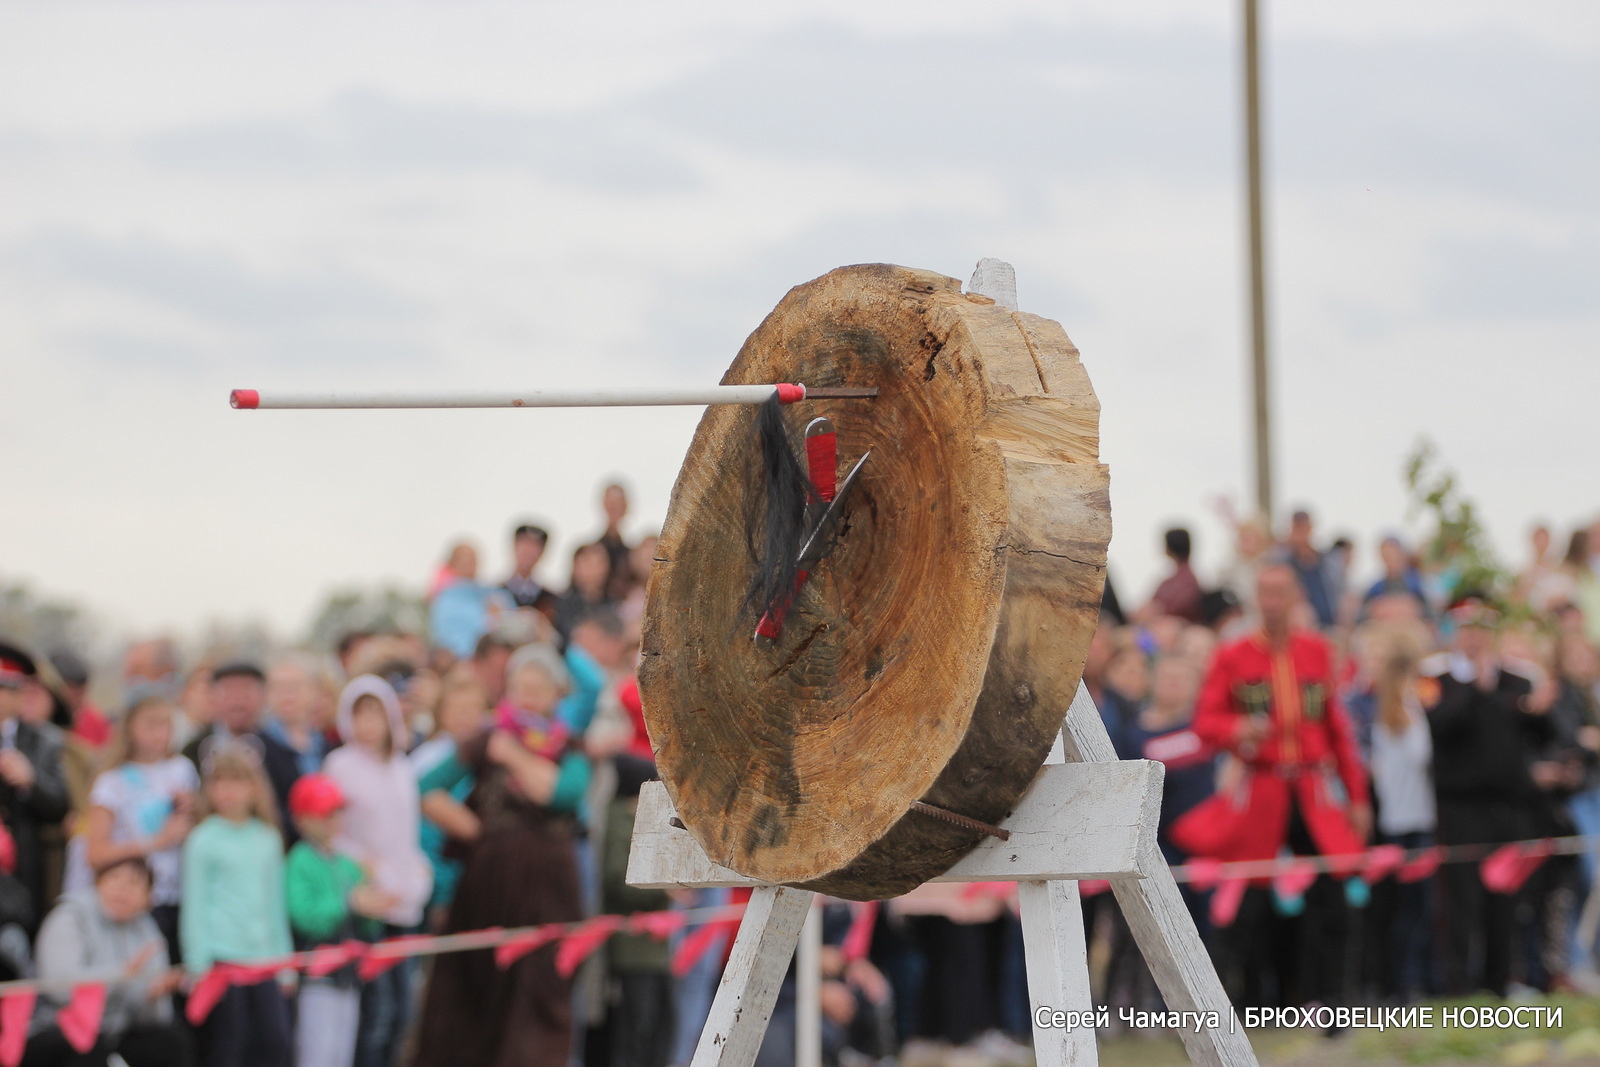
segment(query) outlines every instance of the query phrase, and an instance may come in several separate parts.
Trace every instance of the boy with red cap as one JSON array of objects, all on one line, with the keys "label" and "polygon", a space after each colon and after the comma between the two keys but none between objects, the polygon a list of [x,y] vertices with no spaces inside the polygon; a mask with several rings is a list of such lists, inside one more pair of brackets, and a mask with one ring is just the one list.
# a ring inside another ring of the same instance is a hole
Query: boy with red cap
[{"label": "boy with red cap", "polygon": [[[334,850],[333,843],[340,830],[345,798],[337,782],[321,773],[301,776],[288,792],[288,807],[301,836],[288,853],[285,872],[287,909],[297,951],[349,941],[382,925],[372,918],[395,904],[392,896],[367,883],[367,874],[355,860]],[[296,1041],[298,1067],[350,1067],[354,1057],[360,1009],[360,992],[353,963],[323,978],[308,978],[300,984]]]}]

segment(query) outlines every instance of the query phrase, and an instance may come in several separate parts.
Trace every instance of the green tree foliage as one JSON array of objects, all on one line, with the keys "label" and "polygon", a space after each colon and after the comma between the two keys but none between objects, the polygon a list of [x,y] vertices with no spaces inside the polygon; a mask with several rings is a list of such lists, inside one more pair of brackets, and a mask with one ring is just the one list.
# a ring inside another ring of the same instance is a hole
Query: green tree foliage
[{"label": "green tree foliage", "polygon": [[1419,440],[1405,461],[1404,476],[1408,492],[1408,519],[1430,514],[1436,526],[1433,535],[1421,548],[1422,561],[1428,569],[1442,574],[1451,595],[1475,591],[1492,598],[1501,598],[1510,585],[1510,575],[1498,560],[1472,500],[1461,491],[1456,473],[1444,465],[1434,444],[1425,438]]},{"label": "green tree foliage", "polygon": [[395,586],[387,586],[376,589],[345,588],[331,592],[315,616],[306,639],[306,646],[314,650],[329,651],[335,648],[342,637],[351,632],[425,634],[427,630],[427,608],[423,597],[416,592]]}]

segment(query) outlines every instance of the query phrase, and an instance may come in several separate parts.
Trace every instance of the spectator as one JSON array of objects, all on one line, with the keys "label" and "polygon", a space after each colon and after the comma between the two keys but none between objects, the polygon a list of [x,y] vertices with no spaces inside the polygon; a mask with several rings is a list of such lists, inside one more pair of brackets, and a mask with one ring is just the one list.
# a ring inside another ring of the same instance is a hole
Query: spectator
[{"label": "spectator", "polygon": [[1144,650],[1135,643],[1126,643],[1113,654],[1106,667],[1100,706],[1101,715],[1109,733],[1114,737],[1120,734],[1137,715],[1148,695],[1149,687],[1149,660]]},{"label": "spectator", "polygon": [[[282,838],[276,822],[278,810],[255,747],[237,739],[210,746],[203,771],[203,819],[185,842],[183,860],[183,902],[180,921],[185,966],[194,976],[204,974],[216,961],[245,962],[284,956],[292,950],[286,909]],[[242,1063],[263,1067],[288,1067],[291,1061],[291,1026],[288,1000],[275,979],[230,986],[208,1016],[203,1032],[204,1062],[208,1067],[233,1067]]]},{"label": "spectator", "polygon": [[[1453,651],[1430,658],[1422,665],[1421,701],[1427,712],[1432,737],[1439,840],[1445,845],[1490,844],[1519,840],[1530,835],[1539,794],[1529,771],[1535,751],[1550,736],[1547,717],[1530,713],[1531,680],[1513,671],[1497,653],[1498,614],[1479,599],[1468,598],[1449,613],[1456,629]],[[1485,889],[1474,864],[1451,864],[1443,870],[1445,920],[1449,934],[1444,948],[1446,992],[1456,996],[1484,989],[1504,997],[1511,975],[1512,922],[1515,898]]]},{"label": "spectator", "polygon": [[[1378,841],[1410,850],[1434,844],[1437,820],[1432,771],[1432,738],[1419,693],[1424,683],[1417,670],[1425,648],[1413,626],[1391,626],[1373,637],[1378,665],[1374,688],[1376,705],[1372,734],[1371,774],[1378,815]],[[1384,886],[1374,900],[1374,911],[1387,932],[1383,973],[1386,994],[1403,1002],[1439,991],[1432,961],[1433,887],[1429,880]]]},{"label": "spectator", "polygon": [[512,597],[503,589],[484,586],[477,581],[478,563],[476,550],[469,544],[462,543],[454,546],[448,563],[436,579],[429,609],[429,643],[449,650],[458,659],[470,656],[480,638],[492,628],[500,613],[513,608]]},{"label": "spectator", "polygon": [[490,633],[483,636],[475,648],[472,660],[472,668],[484,693],[487,706],[496,707],[504,696],[506,681],[506,665],[516,646],[495,633]]},{"label": "spectator", "polygon": [[605,589],[606,600],[617,601],[626,597],[633,578],[629,565],[630,549],[621,532],[621,524],[628,512],[629,503],[626,488],[619,483],[611,483],[604,488],[601,503],[606,522],[605,529],[596,542],[606,549],[608,557],[607,583]]},{"label": "spectator", "polygon": [[[1571,597],[1566,597],[1581,610],[1586,638],[1592,644],[1600,645],[1600,577],[1596,571],[1596,553],[1600,551],[1600,543],[1596,543],[1596,531],[1600,531],[1599,521],[1592,528],[1574,530],[1560,570],[1571,581]],[[1552,594],[1552,603],[1558,598]]]},{"label": "spectator", "polygon": [[[1233,753],[1249,770],[1237,797],[1223,793],[1189,811],[1168,832],[1173,844],[1191,854],[1229,860],[1274,859],[1283,848],[1300,855],[1333,855],[1360,851],[1372,826],[1366,776],[1349,722],[1336,694],[1331,647],[1319,635],[1290,626],[1302,593],[1294,569],[1281,565],[1264,568],[1257,581],[1261,631],[1219,649],[1201,690],[1192,730],[1202,741]],[[1346,935],[1346,895],[1352,893],[1326,874],[1318,876],[1301,899],[1280,900],[1276,909],[1264,886],[1250,887],[1226,941],[1241,1003],[1266,1003],[1268,991],[1262,980],[1276,971],[1276,996],[1283,1004],[1336,1003],[1344,996],[1343,946]],[[1280,951],[1274,968],[1272,949]]]},{"label": "spectator", "polygon": [[291,653],[279,658],[268,671],[265,695],[269,713],[263,726],[264,733],[294,753],[298,773],[304,775],[318,772],[329,747],[328,740],[319,728],[317,718],[320,697],[318,679],[321,672],[314,659],[306,653]]},{"label": "spectator", "polygon": [[110,741],[112,732],[110,721],[90,699],[88,693],[90,671],[86,662],[72,650],[61,649],[51,653],[49,658],[62,684],[62,694],[70,716],[70,732],[94,750],[98,750]]},{"label": "spectator", "polygon": [[[432,928],[443,928],[462,868],[461,860],[445,855],[449,838],[466,839],[474,832],[474,818],[465,805],[476,780],[469,773],[447,792],[440,790],[421,800],[420,844],[434,873],[429,905]],[[459,665],[444,678],[437,733],[408,756],[413,773],[419,781],[480,735],[488,725],[489,703],[477,673],[470,665]]]},{"label": "spectator", "polygon": [[[669,943],[645,934],[619,934],[608,941],[606,963],[617,990],[606,1017],[607,1042],[611,1067],[666,1067],[673,1040],[674,1005]],[[616,914],[667,910],[671,899],[661,890],[638,889],[627,885],[625,877],[642,782],[655,778],[653,763],[626,759],[618,761],[618,784],[607,808],[601,871],[601,908],[605,913]]]},{"label": "spectator", "polygon": [[85,858],[90,869],[97,872],[130,858],[146,863],[152,874],[149,902],[152,919],[166,939],[169,956],[174,963],[182,962],[178,947],[178,916],[182,895],[182,846],[196,823],[200,780],[192,763],[173,752],[173,712],[169,703],[155,691],[136,692],[122,717],[103,772],[95,779],[85,820]]},{"label": "spectator", "polygon": [[503,586],[516,608],[537,610],[553,621],[557,597],[533,575],[547,547],[548,533],[542,526],[523,524],[516,527],[513,536],[513,571]]},{"label": "spectator", "polygon": [[[343,745],[330,754],[325,764],[326,776],[339,786],[347,802],[338,849],[368,867],[375,889],[393,898],[393,903],[379,914],[384,924],[382,936],[396,936],[419,928],[432,886],[432,871],[419,845],[419,786],[405,755],[407,732],[397,695],[387,681],[365,674],[349,682],[340,697],[338,722]],[[414,965],[408,960],[367,982],[362,991],[360,1027],[355,1060],[357,1067],[388,1067],[396,1061],[409,1016],[409,987]]]},{"label": "spectator", "polygon": [[37,661],[32,654],[13,642],[0,640],[0,816],[15,845],[15,875],[0,874],[0,926],[16,924],[31,932],[36,929],[47,905],[44,839],[47,829],[58,827],[68,812],[68,792],[61,768],[61,743],[59,731],[20,719],[23,687],[36,683]]},{"label": "spectator", "polygon": [[1419,617],[1428,618],[1430,614],[1420,572],[1414,566],[1411,555],[1397,535],[1389,535],[1380,542],[1379,551],[1384,571],[1383,577],[1369,587],[1363,598],[1362,611],[1364,616],[1368,614],[1374,601],[1384,597],[1399,596],[1410,597],[1418,604]]},{"label": "spectator", "polygon": [[[572,749],[556,709],[569,684],[566,666],[550,646],[532,645],[518,651],[512,662],[511,695],[519,710],[502,716],[492,732],[472,741],[422,780],[423,794],[450,790],[468,773],[478,780],[469,803],[477,825],[464,841],[469,850],[447,926],[452,932],[494,925],[513,927],[578,920],[583,912],[573,838],[573,819],[589,783],[588,759]],[[500,971],[488,954],[448,954],[437,958],[427,990],[415,1061],[418,1067],[467,1063],[523,1062],[560,1065],[567,1059],[571,1037],[570,983],[554,970],[554,946],[545,946]]]},{"label": "spectator", "polygon": [[101,868],[92,887],[67,896],[50,914],[39,931],[38,968],[40,979],[63,979],[120,969],[123,980],[107,984],[98,1037],[85,1054],[73,1049],[56,1021],[68,998],[62,992],[43,994],[35,1008],[22,1067],[65,1067],[82,1064],[105,1064],[113,1054],[129,1067],[189,1067],[194,1053],[187,1031],[175,1021],[169,994],[178,986],[183,974],[171,967],[164,938],[148,912],[154,873],[140,857],[130,855]]},{"label": "spectator", "polygon": [[578,620],[595,608],[612,602],[608,590],[613,575],[611,557],[604,543],[596,542],[579,547],[574,553],[570,586],[558,601],[555,624],[562,641],[567,641]]},{"label": "spectator", "polygon": [[1146,608],[1139,615],[1140,621],[1148,622],[1164,616],[1172,616],[1194,624],[1201,621],[1201,586],[1190,565],[1191,537],[1188,529],[1177,527],[1166,530],[1164,535],[1165,553],[1173,565],[1173,572],[1159,584]]},{"label": "spectator", "polygon": [[1337,604],[1337,590],[1330,587],[1328,568],[1324,555],[1313,546],[1313,520],[1307,510],[1297,510],[1292,514],[1289,532],[1280,554],[1281,560],[1292,569],[1300,585],[1306,602],[1314,614],[1318,626],[1325,628],[1332,626],[1336,620]]},{"label": "spectator", "polygon": [[1256,615],[1255,597],[1256,579],[1261,569],[1268,562],[1273,543],[1269,523],[1261,517],[1240,519],[1235,516],[1230,506],[1223,506],[1220,513],[1233,530],[1235,539],[1234,555],[1220,575],[1219,587],[1230,593],[1244,615],[1253,620]]},{"label": "spectator", "polygon": [[1572,595],[1570,580],[1563,574],[1560,567],[1552,564],[1550,557],[1551,532],[1547,525],[1539,524],[1532,531],[1530,537],[1531,556],[1528,566],[1517,576],[1512,593],[1514,602],[1526,605],[1536,613],[1547,613],[1556,600],[1570,600]]},{"label": "spectator", "polygon": [[262,714],[265,703],[265,675],[259,666],[247,659],[221,663],[209,674],[207,692],[217,718],[207,731],[193,738],[181,752],[203,775],[207,755],[217,746],[240,740],[255,749],[276,801],[279,818],[273,821],[275,826],[287,826],[287,793],[300,773],[300,761],[296,752],[261,729]]},{"label": "spectator", "polygon": [[[345,798],[337,783],[326,775],[312,773],[301,777],[290,792],[290,807],[301,838],[289,852],[285,866],[287,912],[296,950],[306,950],[354,939],[375,940],[382,936],[382,916],[398,899],[372,885],[360,863],[334,846],[341,834]],[[308,977],[300,986],[297,1004],[296,1067],[350,1067],[355,1058],[360,1017],[361,992],[353,963],[323,977]]]}]

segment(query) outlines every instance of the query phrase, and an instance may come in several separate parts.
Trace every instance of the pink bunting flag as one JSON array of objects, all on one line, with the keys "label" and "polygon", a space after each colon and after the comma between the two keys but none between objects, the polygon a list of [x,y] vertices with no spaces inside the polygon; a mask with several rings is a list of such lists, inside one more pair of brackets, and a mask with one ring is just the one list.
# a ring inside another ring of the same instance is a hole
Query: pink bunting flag
[{"label": "pink bunting flag", "polygon": [[1431,877],[1443,863],[1444,852],[1441,848],[1435,847],[1426,850],[1415,858],[1407,862],[1396,874],[1397,880],[1402,883],[1413,883]]},{"label": "pink bunting flag", "polygon": [[617,930],[621,927],[624,920],[622,916],[609,915],[597,917],[584,923],[561,940],[556,954],[556,970],[563,977],[570,977],[582,963],[586,959]]},{"label": "pink bunting flag", "polygon": [[495,948],[495,961],[498,968],[504,969],[509,967],[524,956],[560,938],[564,930],[563,924],[547,924],[511,938]]},{"label": "pink bunting flag", "polygon": [[107,992],[105,983],[88,983],[74,986],[68,1003],[57,1013],[56,1023],[70,1046],[80,1054],[87,1054],[98,1041]]},{"label": "pink bunting flag", "polygon": [[1189,860],[1185,866],[1188,884],[1201,891],[1214,887],[1221,879],[1222,864],[1218,859],[1201,857]]},{"label": "pink bunting flag", "polygon": [[1405,851],[1401,846],[1393,844],[1384,844],[1372,848],[1367,854],[1362,876],[1369,885],[1378,882],[1399,870],[1405,862]]},{"label": "pink bunting flag", "polygon": [[1316,879],[1318,873],[1315,864],[1303,859],[1293,859],[1284,864],[1272,878],[1273,888],[1280,899],[1293,900],[1301,897]]},{"label": "pink bunting flag", "polygon": [[855,961],[866,957],[869,953],[879,907],[879,901],[868,901],[859,905],[852,919],[852,923],[840,946],[843,955],[847,961]]},{"label": "pink bunting flag", "polygon": [[959,897],[964,901],[984,899],[1009,899],[1016,891],[1016,881],[1007,882],[976,882],[965,884]]},{"label": "pink bunting flag", "polygon": [[632,933],[646,934],[658,940],[666,940],[684,927],[684,918],[682,912],[668,911],[637,912],[628,919],[626,929]]},{"label": "pink bunting flag", "polygon": [[22,1060],[37,996],[36,992],[29,989],[0,998],[0,1067],[18,1067]]},{"label": "pink bunting flag", "polygon": [[1480,876],[1485,887],[1497,894],[1510,895],[1518,891],[1544,861],[1548,854],[1549,846],[1541,842],[1528,845],[1514,843],[1501,846],[1483,860],[1480,866]]},{"label": "pink bunting flag", "polygon": [[362,958],[369,948],[366,943],[353,940],[348,940],[338,944],[322,946],[311,950],[307,957],[304,968],[306,974],[313,978],[323,978]]},{"label": "pink bunting flag", "polygon": [[185,1012],[186,1018],[191,1025],[198,1026],[202,1024],[225,993],[231,984],[228,965],[224,964],[216,964],[197,981],[189,995]]},{"label": "pink bunting flag", "polygon": [[388,939],[366,952],[361,959],[358,969],[358,975],[361,981],[365,982],[373,979],[397,966],[412,954],[408,949],[409,944],[429,939],[429,935],[414,934]]},{"label": "pink bunting flag", "polygon": [[684,977],[713,946],[719,946],[739,928],[739,920],[735,918],[712,921],[705,924],[687,934],[674,954],[671,964],[672,973],[677,977]]},{"label": "pink bunting flag", "polygon": [[1222,880],[1213,893],[1210,902],[1210,916],[1214,925],[1220,928],[1230,926],[1235,920],[1248,884],[1248,879],[1235,878]]},{"label": "pink bunting flag", "polygon": [[1104,893],[1110,889],[1110,881],[1101,879],[1081,880],[1078,885],[1080,898],[1089,898]]}]

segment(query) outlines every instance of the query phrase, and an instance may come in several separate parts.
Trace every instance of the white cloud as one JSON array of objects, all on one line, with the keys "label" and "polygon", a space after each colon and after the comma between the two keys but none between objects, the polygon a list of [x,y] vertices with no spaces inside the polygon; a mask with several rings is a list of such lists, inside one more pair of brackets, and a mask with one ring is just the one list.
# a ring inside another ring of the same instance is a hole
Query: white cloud
[{"label": "white cloud", "polygon": [[[1113,465],[1114,567],[1126,599],[1140,599],[1155,572],[1159,524],[1177,517],[1198,525],[1203,564],[1226,549],[1205,507],[1215,493],[1245,497],[1242,257],[1232,5],[1187,3],[1009,4],[978,20],[969,3],[804,5],[0,5],[0,457],[8,467],[0,565],[103,607],[130,626],[191,625],[213,614],[264,615],[286,633],[301,628],[319,591],[344,581],[420,580],[451,537],[474,534],[498,570],[511,520],[537,514],[558,529],[551,569],[593,527],[596,484],[616,472],[634,484],[639,528],[658,522],[695,418],[689,411],[298,414],[229,412],[229,387],[466,386],[715,380],[744,337],[788,287],[842,263],[887,259],[964,276],[981,254],[1015,261],[1024,306],[1061,320],[1082,350],[1104,405],[1104,454]],[[1584,136],[1600,47],[1589,5],[1273,3],[1268,16],[1273,301],[1282,497],[1316,503],[1326,525],[1369,535],[1400,522],[1399,459],[1421,431],[1435,436],[1508,547],[1535,514],[1569,521],[1595,509],[1596,422],[1600,149]]]}]

